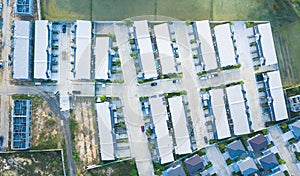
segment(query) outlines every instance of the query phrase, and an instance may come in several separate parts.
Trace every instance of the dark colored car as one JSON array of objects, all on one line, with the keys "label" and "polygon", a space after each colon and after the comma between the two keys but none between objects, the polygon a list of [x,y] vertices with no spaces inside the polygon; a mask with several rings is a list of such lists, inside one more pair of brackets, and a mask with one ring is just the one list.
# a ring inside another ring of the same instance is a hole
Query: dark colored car
[{"label": "dark colored car", "polygon": [[154,82],[149,85],[153,86],[157,86],[157,84],[158,83]]},{"label": "dark colored car", "polygon": [[4,137],[2,136],[0,136],[0,148],[2,148]]},{"label": "dark colored car", "polygon": [[141,126],[141,131],[144,132],[145,131],[144,126]]},{"label": "dark colored car", "polygon": [[62,28],[62,32],[65,33],[66,33],[66,25],[63,25]]}]

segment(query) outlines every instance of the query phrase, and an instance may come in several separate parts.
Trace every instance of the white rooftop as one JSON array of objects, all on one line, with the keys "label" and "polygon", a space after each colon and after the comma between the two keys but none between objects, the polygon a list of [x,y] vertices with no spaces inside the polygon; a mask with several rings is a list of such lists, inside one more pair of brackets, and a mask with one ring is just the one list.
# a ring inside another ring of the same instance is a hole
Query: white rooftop
[{"label": "white rooftop", "polygon": [[213,44],[211,30],[210,25],[208,20],[203,20],[205,21],[196,21],[196,26],[201,48],[201,54],[205,65],[205,69],[208,70],[215,69],[219,66],[217,64],[215,52]]},{"label": "white rooftop", "polygon": [[60,111],[65,111],[70,110],[70,99],[68,95],[64,96],[60,96]]},{"label": "white rooftop", "polygon": [[212,108],[215,119],[216,127],[217,131],[218,139],[221,139],[226,138],[231,136],[228,123],[225,106],[224,99],[223,100],[224,94],[222,89],[214,89],[210,90]]},{"label": "white rooftop", "polygon": [[214,31],[217,43],[218,50],[221,66],[222,67],[224,67],[230,65],[236,65],[235,55],[233,43],[231,36],[232,35],[231,32],[230,25],[229,23],[225,23],[227,24],[217,25],[218,26],[214,27]]},{"label": "white rooftop", "polygon": [[279,120],[287,119],[288,117],[285,99],[284,97],[282,85],[279,71],[275,71],[273,72],[268,72],[267,74],[269,78],[269,85],[271,94],[273,101],[273,107],[276,121],[281,121]]},{"label": "white rooftop", "polygon": [[110,38],[108,37],[97,37],[96,40],[96,45],[94,53],[95,53],[95,79],[100,79],[107,80],[108,78],[109,67],[108,63],[109,65],[108,59],[109,61],[109,44]]},{"label": "white rooftop", "polygon": [[149,101],[150,104],[153,121],[157,138],[157,142],[159,154],[161,159],[161,164],[168,163],[174,161],[173,152],[172,153],[173,147],[172,137],[169,134],[168,128],[167,125],[168,116],[167,115],[166,106],[163,102],[161,97],[157,97],[155,98],[150,98]]},{"label": "white rooftop", "polygon": [[276,54],[274,44],[271,27],[270,23],[265,23],[267,24],[263,24],[257,25],[258,29],[259,32],[261,36],[260,40],[262,48],[262,50],[264,57],[266,60],[266,65],[270,65],[278,63]]},{"label": "white rooftop", "polygon": [[150,37],[148,25],[148,21],[146,20],[142,20],[144,21],[134,21],[134,25],[136,29],[135,28],[136,36],[139,38],[146,38]]},{"label": "white rooftop", "polygon": [[186,118],[182,100],[182,97],[178,96],[176,96],[168,99],[170,110],[171,115],[172,117],[172,121],[174,129],[176,143],[177,145],[175,148],[175,153],[180,155],[185,154],[191,153],[192,152],[191,147],[190,137],[188,132]]},{"label": "white rooftop", "polygon": [[153,50],[149,32],[148,27],[148,23],[145,19],[144,21],[135,21],[134,23],[135,27],[135,31],[137,39],[138,46],[140,54],[141,61],[143,73],[144,73],[144,78],[147,79],[155,78],[158,76],[155,64]]},{"label": "white rooftop", "polygon": [[77,20],[76,23],[77,26],[76,31],[76,50],[75,59],[75,70],[76,74],[75,75],[75,79],[81,79],[83,80],[90,79],[90,74],[91,68],[90,64],[91,58],[91,23],[92,22],[88,21]]},{"label": "white rooftop", "polygon": [[172,49],[170,37],[169,28],[167,23],[162,23],[164,24],[155,25],[154,28],[154,32],[156,37],[156,41],[159,54],[160,61],[162,69],[162,74],[167,74],[174,73],[178,72],[176,70],[175,64],[176,66],[175,59],[173,53],[173,49]]},{"label": "white rooftop", "polygon": [[49,74],[47,74],[48,68],[48,56],[47,51],[48,49],[50,53],[51,51],[51,46],[48,47],[49,38],[48,37],[49,32],[48,27],[48,20],[39,20],[35,21],[35,38],[34,57],[34,78],[37,79],[42,79],[44,80],[51,79],[51,73],[49,69]]},{"label": "white rooftop", "polygon": [[13,62],[13,79],[28,79],[30,78],[29,74],[30,70],[30,36],[31,26],[29,21],[14,21],[14,41]]},{"label": "white rooftop", "polygon": [[114,146],[113,135],[111,118],[109,106],[109,102],[105,102],[103,103],[96,103],[97,119],[98,123],[100,146],[101,156],[101,160],[113,160],[115,159],[114,152]]},{"label": "white rooftop", "polygon": [[236,135],[241,135],[250,133],[250,132],[247,115],[246,114],[246,110],[244,102],[245,102],[243,97],[241,85],[237,85],[235,86],[227,87],[226,89],[227,93],[228,101],[230,109],[231,117],[233,121],[234,133]]}]

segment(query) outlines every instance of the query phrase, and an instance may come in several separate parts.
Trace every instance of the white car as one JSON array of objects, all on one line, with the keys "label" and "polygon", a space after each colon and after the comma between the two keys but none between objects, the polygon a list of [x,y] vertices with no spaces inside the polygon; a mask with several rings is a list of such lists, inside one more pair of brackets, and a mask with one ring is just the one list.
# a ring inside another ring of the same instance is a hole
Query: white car
[{"label": "white car", "polygon": [[202,76],[201,75],[200,80],[207,80],[208,78],[208,76]]}]

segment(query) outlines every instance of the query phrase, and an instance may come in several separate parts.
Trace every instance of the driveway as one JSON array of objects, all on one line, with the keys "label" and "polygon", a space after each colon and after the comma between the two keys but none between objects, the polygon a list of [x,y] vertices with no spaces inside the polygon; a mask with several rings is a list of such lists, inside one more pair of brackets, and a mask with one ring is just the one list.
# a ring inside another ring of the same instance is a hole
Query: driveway
[{"label": "driveway", "polygon": [[294,163],[293,158],[289,150],[286,145],[286,143],[282,137],[281,131],[277,125],[269,128],[269,132],[272,138],[274,143],[278,149],[279,152],[282,157],[286,162],[286,166],[287,166],[289,171],[291,175],[299,175],[299,171],[297,167],[296,163]]},{"label": "driveway", "polygon": [[212,162],[213,167],[213,171],[218,175],[222,175],[223,176],[227,175],[231,175],[231,173],[221,153],[217,147],[215,146],[217,145],[211,145],[213,146],[206,147],[207,155],[208,161]]}]

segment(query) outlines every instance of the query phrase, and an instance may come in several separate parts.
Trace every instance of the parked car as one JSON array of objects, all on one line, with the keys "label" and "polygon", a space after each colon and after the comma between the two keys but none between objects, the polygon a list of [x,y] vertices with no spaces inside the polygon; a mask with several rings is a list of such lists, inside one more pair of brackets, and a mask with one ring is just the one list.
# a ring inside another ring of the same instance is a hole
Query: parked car
[{"label": "parked car", "polygon": [[0,69],[3,69],[4,68],[4,64],[3,60],[0,60]]},{"label": "parked car", "polygon": [[144,126],[141,126],[141,130],[144,134],[145,128],[144,130]]},{"label": "parked car", "polygon": [[4,137],[2,136],[0,136],[0,148],[2,148],[3,144]]},{"label": "parked car", "polygon": [[172,81],[175,85],[175,83],[180,83],[182,81],[180,79],[176,79]]},{"label": "parked car", "polygon": [[62,32],[65,33],[66,33],[66,25],[62,25]]},{"label": "parked car", "polygon": [[157,84],[158,83],[154,82],[150,84],[152,87],[155,86],[157,86]]}]

